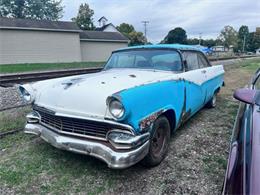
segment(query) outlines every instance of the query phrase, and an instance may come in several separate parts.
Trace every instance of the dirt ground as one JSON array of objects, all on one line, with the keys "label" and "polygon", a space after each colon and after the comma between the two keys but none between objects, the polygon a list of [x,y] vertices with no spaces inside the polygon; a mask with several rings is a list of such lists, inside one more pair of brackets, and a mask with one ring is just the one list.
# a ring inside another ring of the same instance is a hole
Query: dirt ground
[{"label": "dirt ground", "polygon": [[89,157],[58,150],[41,140],[41,139],[19,133],[0,139],[0,194],[11,194],[15,193],[26,194],[43,194],[47,193],[54,194],[158,194],[220,194],[225,172],[231,134],[234,121],[238,106],[238,102],[232,98],[233,91],[238,88],[245,86],[248,82],[252,74],[253,70],[245,68],[237,68],[226,71],[225,80],[226,85],[221,91],[218,97],[218,106],[214,109],[203,109],[193,117],[172,136],[168,155],[164,161],[157,167],[149,169],[143,167],[139,164],[124,170],[114,170],[108,169],[104,163],[96,159]]}]

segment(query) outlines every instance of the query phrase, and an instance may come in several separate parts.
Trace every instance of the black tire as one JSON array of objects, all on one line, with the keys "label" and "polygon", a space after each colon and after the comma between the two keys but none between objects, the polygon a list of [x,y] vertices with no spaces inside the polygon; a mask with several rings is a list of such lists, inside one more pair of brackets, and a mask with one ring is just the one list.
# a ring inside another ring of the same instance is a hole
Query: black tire
[{"label": "black tire", "polygon": [[153,134],[150,139],[150,145],[149,152],[145,158],[141,161],[142,165],[146,166],[147,167],[153,167],[159,165],[164,158],[166,157],[168,150],[170,139],[170,132],[171,130],[170,125],[168,119],[164,116],[162,116],[157,119],[156,120],[153,125]]},{"label": "black tire", "polygon": [[217,93],[214,93],[213,97],[212,97],[208,103],[206,105],[207,108],[215,108],[217,104]]}]

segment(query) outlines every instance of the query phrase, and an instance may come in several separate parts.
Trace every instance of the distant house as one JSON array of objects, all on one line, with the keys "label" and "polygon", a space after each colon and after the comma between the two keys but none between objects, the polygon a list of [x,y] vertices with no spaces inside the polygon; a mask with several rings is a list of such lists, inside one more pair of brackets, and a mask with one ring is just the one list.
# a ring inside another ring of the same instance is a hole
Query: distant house
[{"label": "distant house", "polygon": [[223,52],[227,51],[227,48],[223,46],[219,46],[221,45],[217,46],[213,46],[212,49],[214,52]]},{"label": "distant house", "polygon": [[0,17],[0,64],[29,63],[44,63],[67,62],[94,61],[106,61],[113,50],[124,47],[127,47],[129,40],[118,31],[108,31],[106,26],[103,30],[91,31],[81,31],[74,22],[54,21],[42,20],[22,19],[6,18]]},{"label": "distant house", "polygon": [[106,24],[108,20],[103,16],[104,17],[102,17],[98,20],[99,24],[99,25],[100,26],[95,29],[96,31],[111,32],[119,32],[113,24],[111,23]]}]

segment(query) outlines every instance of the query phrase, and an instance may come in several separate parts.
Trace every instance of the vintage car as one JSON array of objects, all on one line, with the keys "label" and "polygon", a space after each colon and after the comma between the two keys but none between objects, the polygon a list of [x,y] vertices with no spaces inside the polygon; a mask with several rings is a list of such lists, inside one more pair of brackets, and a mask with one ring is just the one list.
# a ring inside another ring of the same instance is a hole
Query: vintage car
[{"label": "vintage car", "polygon": [[229,158],[227,166],[226,175],[223,187],[223,194],[260,194],[260,67],[251,81],[249,88],[239,89],[235,91],[234,96],[237,100],[241,101],[234,126],[232,138],[230,148]]},{"label": "vintage car", "polygon": [[20,86],[20,91],[25,100],[33,102],[33,112],[27,115],[27,123],[25,127],[25,133],[36,134],[55,147],[66,150],[96,157],[104,161],[112,168],[126,168],[140,161],[147,166],[154,166],[159,164],[166,156],[169,144],[170,136],[179,126],[204,106],[216,107],[216,96],[223,84],[224,69],[222,65],[212,67],[203,52],[191,46],[174,44],[170,45],[155,45],[131,47],[114,51],[101,72],[48,80]]}]

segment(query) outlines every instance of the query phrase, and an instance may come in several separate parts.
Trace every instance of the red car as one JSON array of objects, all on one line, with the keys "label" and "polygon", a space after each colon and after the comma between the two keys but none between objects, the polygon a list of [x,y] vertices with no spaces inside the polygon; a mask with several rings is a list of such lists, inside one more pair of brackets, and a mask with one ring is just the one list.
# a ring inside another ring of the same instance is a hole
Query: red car
[{"label": "red car", "polygon": [[250,87],[246,89],[239,89],[235,91],[234,96],[237,100],[241,101],[233,131],[232,139],[231,143],[229,156],[224,184],[222,194],[260,194],[260,67],[252,79]]}]

